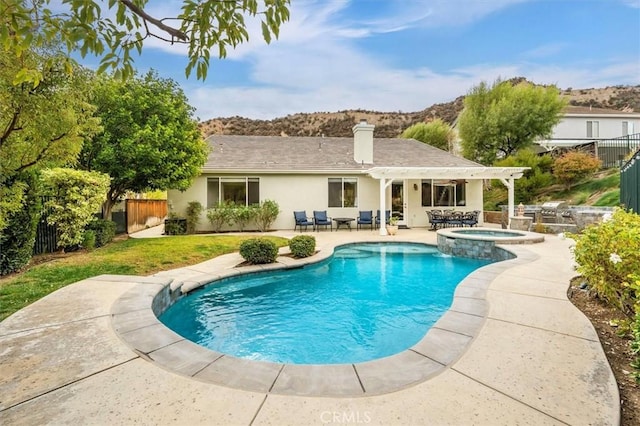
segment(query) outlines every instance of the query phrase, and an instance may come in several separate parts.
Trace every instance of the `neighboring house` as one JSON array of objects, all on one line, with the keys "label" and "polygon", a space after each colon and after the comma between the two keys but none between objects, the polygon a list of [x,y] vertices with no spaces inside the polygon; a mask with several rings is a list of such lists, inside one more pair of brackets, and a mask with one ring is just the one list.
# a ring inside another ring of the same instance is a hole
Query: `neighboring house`
[{"label": "neighboring house", "polygon": [[574,106],[568,106],[560,123],[553,129],[551,137],[537,142],[543,150],[550,151],[555,149],[570,148],[581,146],[588,148],[601,158],[606,166],[618,165],[629,153],[635,151],[640,143],[640,114],[635,112],[627,112],[609,109]]},{"label": "neighboring house", "polygon": [[[373,138],[374,126],[363,121],[353,127],[354,138],[245,136],[212,135],[206,139],[212,150],[201,174],[185,192],[168,191],[169,206],[175,212],[183,215],[189,202],[198,201],[207,208],[215,207],[219,202],[226,201],[250,205],[266,200],[275,200],[282,211],[271,228],[276,229],[294,229],[294,211],[303,210],[311,217],[313,210],[325,210],[330,217],[357,217],[360,210],[384,211],[391,210],[400,220],[399,224],[411,227],[428,227],[427,209],[453,209],[465,211],[483,210],[483,179],[502,179],[510,188],[510,205],[513,212],[513,183],[527,168],[498,168],[486,167],[412,139]],[[197,230],[204,231],[211,229],[204,213]],[[379,232],[385,235],[384,225]]]}]

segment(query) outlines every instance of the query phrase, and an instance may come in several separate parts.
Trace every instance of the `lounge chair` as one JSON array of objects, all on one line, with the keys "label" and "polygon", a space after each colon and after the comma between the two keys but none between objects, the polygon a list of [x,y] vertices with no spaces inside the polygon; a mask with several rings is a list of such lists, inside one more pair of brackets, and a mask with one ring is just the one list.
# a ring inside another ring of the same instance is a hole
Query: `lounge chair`
[{"label": "lounge chair", "polygon": [[363,225],[367,225],[371,227],[372,230],[373,228],[373,216],[372,211],[359,211],[359,215],[357,219],[357,229],[359,230]]},{"label": "lounge chair", "polygon": [[313,214],[315,229],[317,231],[319,231],[319,227],[322,226],[326,227],[328,226],[330,227],[330,231],[332,231],[332,221],[330,217],[328,217],[326,211],[314,211]]},{"label": "lounge chair", "polygon": [[[380,226],[380,221],[381,217],[380,210],[377,210],[376,216],[375,219],[375,224],[376,228],[379,228]],[[386,210],[385,213],[385,224],[389,224],[389,221],[391,216],[391,212],[390,210]]]},{"label": "lounge chair", "polygon": [[315,229],[313,219],[306,216],[306,211],[294,211],[294,215],[295,221],[294,232],[297,226],[298,228],[299,226],[300,232],[302,232],[302,228],[304,225],[306,231],[308,226],[312,226],[312,229]]}]

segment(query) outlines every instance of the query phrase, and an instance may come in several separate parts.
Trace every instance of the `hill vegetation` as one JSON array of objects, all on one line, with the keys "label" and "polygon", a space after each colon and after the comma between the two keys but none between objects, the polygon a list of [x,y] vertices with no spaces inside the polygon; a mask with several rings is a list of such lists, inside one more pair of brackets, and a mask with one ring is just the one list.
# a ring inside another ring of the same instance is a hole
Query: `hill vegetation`
[{"label": "hill vegetation", "polygon": [[[453,123],[463,108],[464,94],[449,102],[436,104],[416,112],[381,112],[358,109],[333,112],[299,113],[271,120],[257,120],[241,117],[213,118],[200,123],[200,129],[206,137],[213,134],[278,136],[309,136],[348,137],[352,136],[352,126],[363,119],[376,126],[374,136],[383,138],[398,137],[405,129],[414,124],[438,118],[449,124]],[[575,89],[569,88],[562,90],[562,95],[568,97],[570,105],[623,110],[640,112],[640,85],[635,86],[616,86],[601,88]],[[516,82],[526,80],[519,77],[511,80]]]}]

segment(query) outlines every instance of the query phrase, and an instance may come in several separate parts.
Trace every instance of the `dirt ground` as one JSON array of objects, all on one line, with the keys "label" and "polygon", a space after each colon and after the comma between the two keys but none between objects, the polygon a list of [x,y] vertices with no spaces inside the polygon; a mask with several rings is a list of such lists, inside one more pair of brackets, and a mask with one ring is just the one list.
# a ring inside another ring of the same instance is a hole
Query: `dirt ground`
[{"label": "dirt ground", "polygon": [[640,388],[631,374],[633,369],[630,365],[633,359],[630,347],[630,336],[619,337],[615,326],[611,325],[611,321],[625,319],[624,315],[614,308],[609,307],[599,300],[592,297],[586,291],[578,288],[582,280],[576,278],[571,284],[568,293],[569,298],[575,306],[583,312],[590,320],[597,332],[618,384],[621,401],[621,426],[631,426],[640,425]]}]

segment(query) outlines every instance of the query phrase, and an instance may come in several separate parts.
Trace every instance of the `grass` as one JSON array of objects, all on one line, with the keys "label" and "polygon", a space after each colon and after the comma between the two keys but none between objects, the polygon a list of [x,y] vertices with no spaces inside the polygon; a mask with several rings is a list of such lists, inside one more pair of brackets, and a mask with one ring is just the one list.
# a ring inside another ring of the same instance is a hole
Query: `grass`
[{"label": "grass", "polygon": [[[169,238],[131,239],[114,242],[104,247],[91,252],[80,252],[35,265],[20,273],[0,279],[0,321],[17,311],[52,292],[72,283],[101,274],[149,275],[165,270],[196,264],[227,253],[237,251],[242,241],[253,237],[245,236],[218,235],[220,236],[176,236]],[[265,237],[275,242],[280,247],[288,244],[288,239],[277,237]]]},{"label": "grass", "polygon": [[[546,201],[551,200],[565,200],[571,205],[583,205],[606,206],[612,207],[620,204],[619,198],[620,188],[620,174],[618,169],[610,169],[601,172],[594,176],[580,183],[573,186],[570,190],[566,190],[562,185],[553,185],[540,191],[533,201],[524,204],[541,204]],[[484,196],[484,204],[485,210],[499,210],[499,205],[503,204],[507,205],[507,190],[501,185],[497,184],[489,191],[485,191]]]}]

